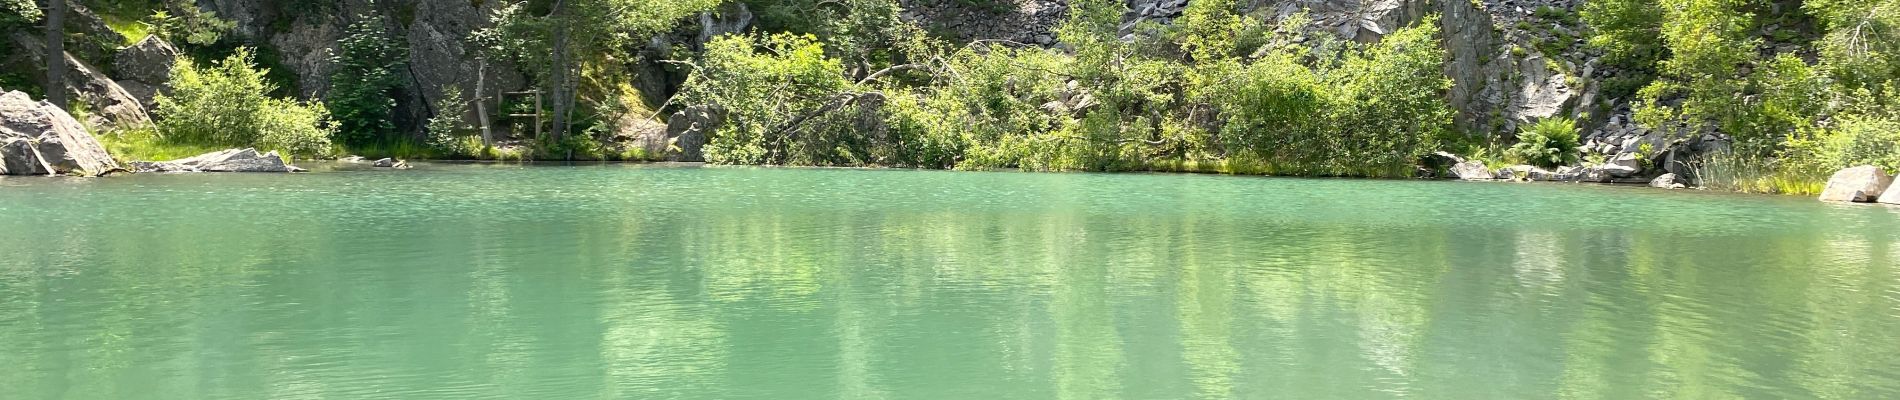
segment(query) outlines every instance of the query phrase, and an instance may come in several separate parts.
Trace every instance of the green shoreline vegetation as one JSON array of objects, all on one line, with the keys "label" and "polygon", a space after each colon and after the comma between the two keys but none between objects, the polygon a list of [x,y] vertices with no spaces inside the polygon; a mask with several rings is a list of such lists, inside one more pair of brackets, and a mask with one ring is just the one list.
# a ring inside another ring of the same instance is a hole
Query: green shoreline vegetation
[{"label": "green shoreline vegetation", "polygon": [[[640,56],[627,50],[701,12],[720,11],[714,0],[578,0],[560,10],[538,2],[516,3],[493,16],[493,26],[469,35],[481,58],[513,62],[540,87],[571,88],[569,101],[558,91],[542,112],[556,113],[554,133],[500,147],[483,143],[466,121],[468,101],[460,92],[436,101],[437,115],[420,138],[396,131],[393,110],[407,48],[381,28],[402,15],[358,15],[337,47],[329,90],[313,101],[289,99],[268,58],[220,35],[232,25],[186,4],[146,0],[100,0],[116,6],[99,8],[127,38],[150,31],[188,49],[172,71],[173,91],[158,101],[156,126],[102,135],[120,158],[172,157],[214,147],[253,146],[313,158],[353,155],[423,159],[575,159],[639,161],[659,156],[606,143],[619,118],[694,105],[721,111],[726,122],[708,134],[704,160],[716,164],[901,167],[968,170],[1010,168],[1044,171],[1150,171],[1391,178],[1414,176],[1431,153],[1450,150],[1492,165],[1531,164],[1552,167],[1588,161],[1578,149],[1579,128],[1608,110],[1526,123],[1521,132],[1470,132],[1454,126],[1438,17],[1428,17],[1368,44],[1309,29],[1302,14],[1271,23],[1242,13],[1234,0],[1194,0],[1174,23],[1122,26],[1125,7],[1113,0],[1073,0],[1050,48],[998,40],[954,42],[901,19],[895,0],[842,0],[842,12],[810,0],[749,0],[761,19],[749,33],[719,36],[696,51],[676,50],[667,64],[688,76],[678,94],[663,104],[647,104],[613,66]],[[1749,192],[1808,194],[1818,191],[1828,172],[1852,165],[1900,166],[1900,0],[1807,0],[1796,7],[1770,0],[1591,0],[1577,10],[1538,9],[1539,18],[1576,21],[1587,27],[1577,38],[1619,74],[1602,82],[1604,96],[1630,100],[1638,124],[1677,136],[1719,132],[1732,139],[1731,149],[1694,162],[1704,187]],[[506,103],[496,112],[538,110]],[[128,15],[148,8],[160,10],[147,18]],[[14,25],[37,17],[21,14],[7,20]],[[1762,51],[1789,44],[1798,51]]]}]

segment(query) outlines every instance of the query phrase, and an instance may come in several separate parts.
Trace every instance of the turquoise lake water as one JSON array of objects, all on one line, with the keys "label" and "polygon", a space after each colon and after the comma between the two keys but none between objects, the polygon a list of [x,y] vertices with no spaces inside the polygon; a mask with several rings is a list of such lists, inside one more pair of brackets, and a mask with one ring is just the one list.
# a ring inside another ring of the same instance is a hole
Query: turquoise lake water
[{"label": "turquoise lake water", "polygon": [[1582,185],[1295,179],[1222,176],[620,166],[424,165],[415,170],[239,175],[141,175],[91,179],[0,178],[0,399],[559,399],[606,398],[1177,399],[1900,398],[1900,208],[1825,204],[1803,198]]}]

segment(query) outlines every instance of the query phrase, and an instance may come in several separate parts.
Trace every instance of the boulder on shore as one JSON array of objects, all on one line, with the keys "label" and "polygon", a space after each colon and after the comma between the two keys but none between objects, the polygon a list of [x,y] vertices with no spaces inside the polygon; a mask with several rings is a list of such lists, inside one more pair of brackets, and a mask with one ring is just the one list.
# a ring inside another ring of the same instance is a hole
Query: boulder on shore
[{"label": "boulder on shore", "polygon": [[410,169],[411,167],[406,161],[390,158],[383,158],[371,162],[372,167],[382,168],[405,169]]},{"label": "boulder on shore", "polygon": [[47,165],[30,140],[17,138],[0,138],[0,175],[46,175],[51,173],[52,167]]},{"label": "boulder on shore", "polygon": [[1452,166],[1449,171],[1462,180],[1492,180],[1497,178],[1490,169],[1481,162],[1477,161],[1462,161]]},{"label": "boulder on shore", "polygon": [[303,169],[286,164],[281,156],[275,151],[260,153],[252,147],[243,149],[229,149],[178,160],[159,162],[133,162],[136,169],[141,172],[304,172]]},{"label": "boulder on shore", "polygon": [[713,106],[698,105],[689,107],[674,114],[668,121],[666,136],[672,141],[672,145],[679,148],[679,153],[669,155],[668,161],[703,162],[703,148],[712,132],[716,131],[724,121],[724,110]]},{"label": "boulder on shore", "polygon": [[1859,166],[1840,170],[1833,174],[1828,181],[1820,197],[1821,201],[1844,202],[1874,202],[1891,184],[1893,178],[1877,166]]},{"label": "boulder on shore", "polygon": [[84,176],[97,176],[120,170],[119,166],[86,127],[61,108],[44,101],[33,101],[25,92],[14,91],[0,94],[0,158],[5,160],[4,166],[0,166],[0,175],[35,175],[68,174]]},{"label": "boulder on shore", "polygon": [[1686,188],[1686,185],[1676,182],[1677,175],[1673,173],[1665,173],[1655,178],[1648,183],[1650,187],[1669,189],[1679,189]]}]

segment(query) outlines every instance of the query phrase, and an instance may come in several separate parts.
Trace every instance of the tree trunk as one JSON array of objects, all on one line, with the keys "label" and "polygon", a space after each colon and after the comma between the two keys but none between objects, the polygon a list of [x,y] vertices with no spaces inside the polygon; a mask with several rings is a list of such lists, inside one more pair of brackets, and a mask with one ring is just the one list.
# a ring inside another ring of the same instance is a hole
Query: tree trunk
[{"label": "tree trunk", "polygon": [[486,111],[484,95],[485,93],[485,76],[486,58],[478,58],[478,66],[476,86],[472,100],[475,104],[476,109],[478,116],[478,124],[480,125],[482,141],[484,148],[492,147],[492,133],[487,112]]},{"label": "tree trunk", "polygon": [[64,89],[64,76],[67,69],[63,42],[65,13],[67,8],[66,0],[48,0],[49,7],[45,23],[45,59],[47,68],[45,93],[48,100],[56,106],[67,107],[67,94]]},{"label": "tree trunk", "polygon": [[555,25],[552,43],[551,78],[549,84],[551,88],[553,123],[550,139],[557,141],[562,140],[567,132],[567,112],[571,104],[566,101],[569,88],[568,82],[571,74],[569,43],[570,29],[566,20],[567,0],[558,0],[554,5],[549,18]]}]

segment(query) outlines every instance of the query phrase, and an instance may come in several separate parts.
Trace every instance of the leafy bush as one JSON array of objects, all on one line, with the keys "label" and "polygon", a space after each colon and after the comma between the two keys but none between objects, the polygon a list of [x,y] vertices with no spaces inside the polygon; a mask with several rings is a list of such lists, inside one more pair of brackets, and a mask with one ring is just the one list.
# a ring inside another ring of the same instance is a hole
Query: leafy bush
[{"label": "leafy bush", "polygon": [[[202,46],[211,46],[224,37],[225,33],[235,28],[235,22],[218,18],[216,13],[199,9],[195,3],[181,0],[168,0],[165,7],[153,13],[145,22],[152,27],[152,33],[172,43]],[[143,38],[128,38],[128,40],[139,40]]]},{"label": "leafy bush", "polygon": [[1856,116],[1847,118],[1835,129],[1824,131],[1807,140],[1795,141],[1787,158],[1810,163],[1814,169],[1828,171],[1862,165],[1875,165],[1889,171],[1900,170],[1900,120],[1889,118]]},{"label": "leafy bush", "polygon": [[1436,149],[1449,131],[1452,113],[1442,96],[1451,84],[1440,72],[1444,55],[1436,40],[1436,22],[1429,20],[1389,35],[1376,45],[1362,46],[1343,44],[1341,52],[1325,53],[1310,67],[1300,62],[1314,56],[1302,49],[1275,52],[1203,83],[1194,91],[1220,112],[1225,121],[1219,132],[1220,144],[1230,152],[1243,152],[1284,172],[1305,175],[1406,176],[1419,157]]},{"label": "leafy bush", "polygon": [[0,27],[6,27],[36,23],[42,16],[42,12],[33,0],[0,0]]},{"label": "leafy bush", "polygon": [[[805,161],[828,158],[822,146],[813,147],[818,141],[790,135],[804,116],[819,112],[822,107],[835,107],[853,99],[840,94],[850,83],[843,78],[843,67],[839,60],[825,57],[823,45],[810,35],[779,34],[766,37],[746,36],[725,36],[709,42],[699,70],[687,83],[682,95],[692,103],[718,105],[727,110],[727,123],[710,136],[704,152],[708,162],[734,164],[785,164],[795,159]],[[754,43],[764,48],[765,52],[754,52]],[[793,148],[801,149],[802,154],[787,154]]]},{"label": "leafy bush", "polygon": [[395,98],[405,86],[398,73],[406,65],[407,51],[404,45],[387,37],[384,17],[373,14],[364,16],[348,27],[333,58],[336,67],[331,76],[331,87],[326,97],[329,108],[335,113],[338,124],[336,141],[346,145],[362,145],[397,138],[397,128],[394,123]]},{"label": "leafy bush", "polygon": [[210,66],[200,67],[186,58],[174,63],[170,78],[171,92],[157,96],[158,131],[164,140],[184,144],[249,147],[282,150],[295,154],[320,154],[329,150],[331,130],[327,111],[321,104],[310,104],[288,99],[272,98],[266,95],[275,89],[263,78],[266,72],[254,67],[250,48],[241,48],[233,55]]},{"label": "leafy bush", "polygon": [[1548,168],[1577,163],[1580,156],[1579,147],[1579,133],[1574,121],[1566,118],[1547,118],[1524,128],[1518,135],[1518,143],[1510,148],[1510,154],[1530,164]]}]

